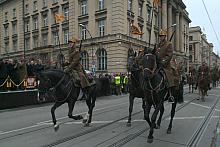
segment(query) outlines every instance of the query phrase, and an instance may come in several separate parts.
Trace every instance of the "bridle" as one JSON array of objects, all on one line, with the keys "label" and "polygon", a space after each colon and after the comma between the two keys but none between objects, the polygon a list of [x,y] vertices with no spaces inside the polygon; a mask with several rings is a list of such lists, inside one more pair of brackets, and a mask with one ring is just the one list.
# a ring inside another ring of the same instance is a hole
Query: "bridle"
[{"label": "bridle", "polygon": [[[52,98],[53,96],[53,99],[57,102],[65,102],[68,98],[73,88],[73,86],[71,86],[71,88],[68,93],[66,97],[65,96],[64,100],[60,101],[58,100],[55,94],[56,90],[58,87],[58,86],[62,85],[61,84],[64,80],[66,75],[64,74],[61,79],[60,79],[56,85],[50,88],[49,89],[49,90],[44,93],[46,93],[50,95]],[[66,87],[70,84],[71,80],[70,80],[66,86]],[[51,84],[51,81],[48,77],[48,79],[50,82]]]},{"label": "bridle", "polygon": [[[144,71],[148,71],[152,74],[155,74],[155,72],[157,68],[156,60],[155,60],[153,69],[151,70],[152,69],[145,67],[147,68],[143,68],[143,73]],[[145,54],[145,56],[154,55],[152,54]],[[147,58],[148,58],[148,57],[147,56]]]}]

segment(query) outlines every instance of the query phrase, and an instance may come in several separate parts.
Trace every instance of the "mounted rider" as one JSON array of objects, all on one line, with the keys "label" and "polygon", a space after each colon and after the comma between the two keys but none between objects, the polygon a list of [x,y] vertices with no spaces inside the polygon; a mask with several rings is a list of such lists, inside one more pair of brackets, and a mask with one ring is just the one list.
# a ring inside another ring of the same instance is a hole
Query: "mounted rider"
[{"label": "mounted rider", "polygon": [[162,68],[166,76],[165,76],[167,83],[167,87],[169,91],[170,96],[169,96],[168,100],[171,102],[175,101],[172,95],[173,92],[172,92],[176,86],[178,86],[175,82],[174,78],[172,78],[176,75],[174,74],[175,68],[172,68],[171,64],[171,60],[173,56],[173,50],[172,43],[166,39],[167,37],[167,32],[165,30],[161,30],[159,34],[160,41],[157,47],[156,48],[155,53],[157,57],[157,65]]},{"label": "mounted rider", "polygon": [[207,62],[203,62],[201,66],[199,66],[198,73],[198,79],[200,79],[203,75],[204,77],[208,82],[209,88],[210,89],[211,89],[210,84],[211,81],[210,80],[209,68],[206,63]]},{"label": "mounted rider", "polygon": [[82,40],[80,43],[80,47],[78,48],[76,48],[76,44],[78,40],[76,38],[72,37],[68,42],[69,54],[69,62],[67,67],[64,71],[69,74],[72,78],[75,85],[81,87],[83,92],[86,96],[87,98],[88,93],[88,89],[90,86],[89,80],[87,75],[84,70],[82,65],[80,64],[80,60],[81,50]]}]

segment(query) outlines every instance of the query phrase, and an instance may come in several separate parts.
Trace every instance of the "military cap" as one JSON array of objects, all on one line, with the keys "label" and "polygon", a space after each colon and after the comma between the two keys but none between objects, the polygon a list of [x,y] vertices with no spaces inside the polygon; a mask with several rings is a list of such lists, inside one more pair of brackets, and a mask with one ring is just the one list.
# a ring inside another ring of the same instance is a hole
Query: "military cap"
[{"label": "military cap", "polygon": [[159,34],[159,36],[166,36],[167,35],[167,31],[162,29],[161,30]]}]

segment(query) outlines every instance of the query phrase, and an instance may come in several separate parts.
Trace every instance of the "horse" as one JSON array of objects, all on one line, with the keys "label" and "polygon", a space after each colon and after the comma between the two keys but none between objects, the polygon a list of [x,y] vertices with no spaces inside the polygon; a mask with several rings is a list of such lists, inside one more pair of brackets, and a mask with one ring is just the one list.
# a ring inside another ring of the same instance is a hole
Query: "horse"
[{"label": "horse", "polygon": [[[209,88],[209,84],[204,72],[201,72],[201,74],[198,79],[198,84],[199,94],[201,95],[201,99],[204,103],[205,99],[204,100],[205,96],[206,94],[207,96],[207,92]],[[199,98],[198,99],[199,101]]]},{"label": "horse", "polygon": [[127,126],[130,127],[131,125],[131,117],[133,110],[134,99],[137,97],[138,98],[142,98],[142,107],[144,111],[145,104],[143,100],[144,100],[144,93],[140,86],[139,81],[139,77],[140,69],[136,63],[135,62],[135,56],[130,56],[129,59],[130,59],[128,63],[128,67],[130,72],[129,77],[128,83],[129,91],[129,113],[127,122]]},{"label": "horse", "polygon": [[76,87],[71,79],[71,76],[64,72],[65,71],[54,69],[48,69],[50,70],[43,71],[39,73],[38,78],[40,82],[39,83],[38,87],[39,93],[43,96],[47,98],[52,98],[56,101],[55,102],[51,109],[52,121],[53,121],[54,129],[56,132],[59,128],[59,124],[57,124],[57,121],[55,115],[55,110],[59,107],[65,103],[68,103],[68,107],[69,109],[68,113],[68,117],[72,119],[77,120],[83,119],[83,122],[85,126],[89,126],[90,122],[91,124],[93,108],[95,107],[96,95],[96,85],[95,83],[89,87],[88,92],[88,96],[86,100],[86,103],[88,107],[88,112],[84,118],[80,115],[73,115],[72,113],[76,102],[80,92],[80,87]]},{"label": "horse", "polygon": [[[148,143],[152,143],[153,141],[153,136],[154,128],[160,128],[160,125],[164,110],[164,101],[170,96],[166,85],[165,74],[162,68],[157,65],[156,57],[157,56],[151,53],[147,53],[149,54],[145,54],[142,60],[143,69],[142,73],[140,73],[141,88],[143,89],[144,93],[145,111],[144,109],[145,119],[148,123],[150,127],[150,129],[147,141]],[[177,89],[172,89],[171,94],[173,95],[174,99],[174,103],[172,103],[171,116],[170,122],[168,127],[167,130],[167,134],[171,134],[172,125],[174,116],[175,116],[175,110],[177,105],[178,99],[178,97],[180,93]],[[152,105],[155,109],[151,117],[151,120],[149,115]],[[157,125],[155,122],[159,111],[160,111],[160,115],[157,121]]]},{"label": "horse", "polygon": [[189,87],[189,93],[193,93],[194,91],[195,77],[193,73],[189,72],[188,78],[187,79]]}]

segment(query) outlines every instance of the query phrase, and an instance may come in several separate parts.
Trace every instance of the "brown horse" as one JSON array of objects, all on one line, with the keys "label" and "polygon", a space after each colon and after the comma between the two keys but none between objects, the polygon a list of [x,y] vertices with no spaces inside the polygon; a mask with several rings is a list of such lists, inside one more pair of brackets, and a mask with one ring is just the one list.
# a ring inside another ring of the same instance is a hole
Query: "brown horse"
[{"label": "brown horse", "polygon": [[195,75],[194,74],[190,72],[188,76],[187,80],[189,87],[189,93],[193,93],[194,89],[195,79]]},{"label": "brown horse", "polygon": [[205,95],[207,95],[207,93],[209,86],[209,81],[208,83],[207,77],[206,77],[204,72],[202,72],[198,79],[198,83],[199,95],[201,95],[201,100],[204,101],[205,101],[204,97],[205,99]]}]

